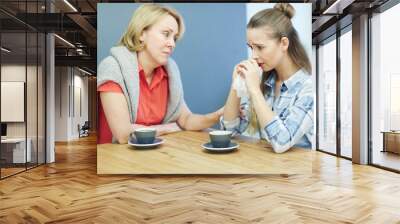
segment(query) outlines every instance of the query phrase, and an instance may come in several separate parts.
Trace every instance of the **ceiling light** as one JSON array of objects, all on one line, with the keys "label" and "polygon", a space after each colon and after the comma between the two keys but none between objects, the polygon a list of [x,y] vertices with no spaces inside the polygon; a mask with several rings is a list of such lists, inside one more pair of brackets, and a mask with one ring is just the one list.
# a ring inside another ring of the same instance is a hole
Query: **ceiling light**
[{"label": "ceiling light", "polygon": [[75,45],[74,45],[65,39],[60,36],[56,34],[54,34],[56,37],[68,45],[74,48],[75,48]]},{"label": "ceiling light", "polygon": [[354,2],[356,0],[337,0],[327,8],[322,14],[342,14],[344,9]]},{"label": "ceiling light", "polygon": [[69,0],[64,0],[64,1],[73,11],[78,12],[78,11],[72,4],[67,1]]},{"label": "ceiling light", "polygon": [[93,75],[87,71],[82,69],[78,67],[78,71],[79,70],[84,73],[90,76]]},{"label": "ceiling light", "polygon": [[12,51],[4,47],[1,47],[1,51],[3,51],[7,53],[10,53]]}]

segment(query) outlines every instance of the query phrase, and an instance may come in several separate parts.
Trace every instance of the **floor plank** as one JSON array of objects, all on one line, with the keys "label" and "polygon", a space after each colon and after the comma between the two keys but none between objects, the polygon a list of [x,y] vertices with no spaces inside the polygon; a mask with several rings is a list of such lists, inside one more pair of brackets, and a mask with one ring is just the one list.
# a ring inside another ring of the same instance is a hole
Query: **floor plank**
[{"label": "floor plank", "polygon": [[374,164],[382,166],[392,168],[390,169],[400,170],[400,154],[398,154],[390,152],[385,152],[375,151],[373,155],[373,162]]},{"label": "floor plank", "polygon": [[154,223],[400,223],[400,175],[373,167],[353,164],[349,161],[321,153],[317,154],[313,163],[313,175],[159,175],[123,175],[97,176],[96,171],[96,140],[94,135],[74,142],[56,145],[56,163],[42,166],[0,181],[0,223]]}]

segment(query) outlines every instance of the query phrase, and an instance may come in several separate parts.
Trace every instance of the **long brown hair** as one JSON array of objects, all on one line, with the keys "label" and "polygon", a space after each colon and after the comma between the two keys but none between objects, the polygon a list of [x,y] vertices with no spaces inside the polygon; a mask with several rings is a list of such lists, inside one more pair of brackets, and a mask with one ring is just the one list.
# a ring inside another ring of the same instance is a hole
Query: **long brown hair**
[{"label": "long brown hair", "polygon": [[[305,70],[311,75],[311,64],[307,54],[303,46],[300,41],[298,34],[296,30],[293,26],[291,20],[295,13],[295,9],[290,4],[286,3],[277,3],[273,8],[261,10],[252,17],[247,25],[247,29],[264,28],[268,30],[268,34],[269,38],[274,39],[280,41],[282,37],[287,37],[289,41],[288,54],[290,58],[296,66]],[[253,134],[258,128],[258,120],[253,106],[250,104],[251,111],[250,130]],[[263,72],[262,76],[262,80],[260,84],[260,88],[264,96],[266,89],[264,83],[273,72],[275,72],[273,68],[273,70],[267,72]]]}]

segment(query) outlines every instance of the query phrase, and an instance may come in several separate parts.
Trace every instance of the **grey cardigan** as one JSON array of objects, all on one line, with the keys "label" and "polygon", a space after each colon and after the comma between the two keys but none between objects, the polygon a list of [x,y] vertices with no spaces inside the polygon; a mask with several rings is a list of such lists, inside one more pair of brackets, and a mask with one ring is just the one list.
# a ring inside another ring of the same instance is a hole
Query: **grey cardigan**
[{"label": "grey cardigan", "polygon": [[[112,81],[118,83],[122,89],[128,105],[128,109],[130,113],[130,119],[131,123],[135,123],[137,114],[139,97],[139,72],[136,52],[130,52],[124,45],[111,48],[110,53],[112,54],[101,61],[98,68],[97,83],[97,87],[108,81]],[[183,102],[183,90],[179,70],[174,60],[170,59],[165,67],[168,74],[169,90],[169,95],[167,111],[163,121],[163,123],[168,123],[176,121],[179,116],[179,110]]]}]

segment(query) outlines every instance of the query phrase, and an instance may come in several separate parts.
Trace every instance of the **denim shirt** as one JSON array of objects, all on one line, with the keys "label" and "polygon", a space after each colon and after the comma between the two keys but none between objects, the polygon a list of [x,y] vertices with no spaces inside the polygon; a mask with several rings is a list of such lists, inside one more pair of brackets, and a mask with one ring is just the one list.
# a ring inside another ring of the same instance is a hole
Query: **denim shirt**
[{"label": "denim shirt", "polygon": [[264,127],[258,131],[255,135],[249,134],[248,130],[250,119],[249,98],[241,98],[241,107],[243,111],[243,115],[232,121],[225,121],[222,116],[220,124],[222,129],[233,131],[234,135],[239,134],[266,139],[272,146],[275,152],[281,153],[286,151],[293,147],[311,148],[313,135],[313,117],[314,97],[313,84],[310,75],[304,70],[300,69],[281,85],[279,97],[275,99],[275,88],[276,74],[271,74],[264,83],[266,90],[264,95],[266,102],[271,108],[275,115],[271,121]]}]

